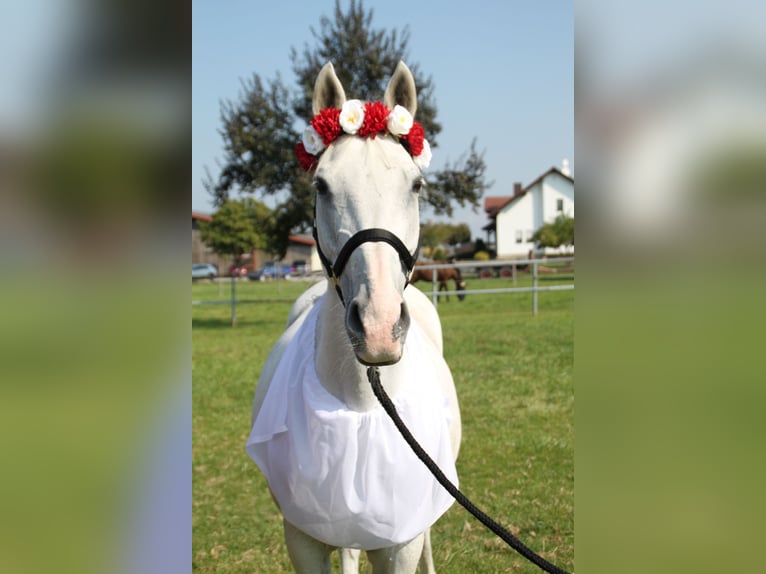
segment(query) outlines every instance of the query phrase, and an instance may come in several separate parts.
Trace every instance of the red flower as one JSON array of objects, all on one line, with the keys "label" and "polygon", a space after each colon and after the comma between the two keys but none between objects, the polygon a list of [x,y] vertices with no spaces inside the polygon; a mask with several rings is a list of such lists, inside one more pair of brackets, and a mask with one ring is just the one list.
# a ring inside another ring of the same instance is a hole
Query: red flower
[{"label": "red flower", "polygon": [[387,130],[387,119],[390,113],[389,109],[383,102],[367,102],[364,107],[365,113],[363,124],[360,128],[357,135],[361,137],[370,137],[375,138],[377,134]]},{"label": "red flower", "polygon": [[414,122],[408,134],[400,136],[400,140],[404,142],[409,151],[411,156],[416,157],[420,155],[423,149],[424,130],[421,124],[417,122]]},{"label": "red flower", "polygon": [[[391,112],[383,102],[366,102],[364,106],[364,120],[357,133],[361,137],[374,138],[380,133],[386,133],[388,129],[388,118]],[[326,108],[314,116],[310,123],[326,147],[330,145],[344,132],[339,119],[342,110],[335,108]],[[421,124],[414,121],[408,134],[399,136],[398,140],[413,158],[418,158],[422,154],[424,147],[424,130]],[[296,156],[302,169],[309,171],[316,169],[321,151],[315,156],[307,152],[303,143],[299,142],[295,148]],[[425,162],[426,165],[430,160],[430,152]]]},{"label": "red flower", "polygon": [[328,146],[341,135],[342,129],[339,120],[341,110],[336,108],[325,108],[311,120],[311,124],[320,136],[324,144]]},{"label": "red flower", "polygon": [[298,141],[295,148],[295,152],[300,166],[304,171],[310,171],[316,168],[318,161],[316,157],[312,155],[307,152],[303,143]]}]

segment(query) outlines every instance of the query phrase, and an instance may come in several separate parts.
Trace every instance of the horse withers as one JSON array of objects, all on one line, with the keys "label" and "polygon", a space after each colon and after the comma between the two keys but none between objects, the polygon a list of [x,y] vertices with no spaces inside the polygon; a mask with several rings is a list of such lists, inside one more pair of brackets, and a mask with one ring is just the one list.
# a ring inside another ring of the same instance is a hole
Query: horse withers
[{"label": "horse withers", "polygon": [[[462,277],[460,269],[456,267],[449,268],[429,269],[424,269],[420,266],[448,264],[448,261],[442,261],[424,262],[418,261],[410,279],[411,284],[420,281],[425,281],[433,283],[435,272],[439,292],[445,291],[449,291],[448,281],[453,280],[459,301],[463,301],[465,297],[466,284]],[[448,293],[445,298],[449,301]]]},{"label": "horse withers", "polygon": [[442,334],[436,309],[421,291],[407,287],[415,261],[419,234],[419,191],[423,183],[422,170],[431,157],[421,126],[415,121],[416,95],[414,79],[404,63],[399,64],[390,80],[382,103],[348,100],[331,64],[326,64],[317,76],[313,102],[314,119],[295,149],[302,167],[313,173],[316,196],[315,239],[328,279],[308,289],[293,305],[285,331],[267,357],[255,393],[247,451],[265,475],[272,494],[283,515],[286,546],[296,573],[330,573],[330,553],[339,548],[343,574],[357,573],[360,550],[365,550],[375,574],[393,574],[434,573],[429,529],[454,502],[411,451],[377,401],[365,373],[369,365],[378,367],[383,385],[411,432],[449,478],[457,480],[455,464],[461,437],[460,415],[452,375],[443,357]]}]

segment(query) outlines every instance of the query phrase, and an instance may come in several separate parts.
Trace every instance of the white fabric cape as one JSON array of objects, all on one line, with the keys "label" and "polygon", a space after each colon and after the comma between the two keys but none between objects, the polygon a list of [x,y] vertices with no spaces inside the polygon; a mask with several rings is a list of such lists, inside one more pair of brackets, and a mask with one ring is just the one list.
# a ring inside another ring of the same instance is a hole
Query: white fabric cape
[{"label": "white fabric cape", "polygon": [[[319,304],[315,306],[287,347],[279,364],[246,444],[246,451],[263,472],[285,518],[295,526],[315,538],[332,546],[370,550],[407,542],[432,525],[452,504],[453,500],[412,452],[380,405],[367,412],[354,412],[319,384],[314,364],[315,329]],[[427,363],[422,331],[412,322],[403,351],[421,359],[413,361],[413,384],[392,399],[400,416],[413,434],[450,480],[458,485],[448,429],[449,415],[448,402]],[[381,368],[384,386],[386,368]]]}]

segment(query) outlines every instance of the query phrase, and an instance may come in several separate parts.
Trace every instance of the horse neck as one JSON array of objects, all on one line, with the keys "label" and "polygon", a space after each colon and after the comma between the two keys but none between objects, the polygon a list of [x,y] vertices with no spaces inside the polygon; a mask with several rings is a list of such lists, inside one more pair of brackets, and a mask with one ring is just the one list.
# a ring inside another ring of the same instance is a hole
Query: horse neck
[{"label": "horse neck", "polygon": [[[331,289],[322,299],[317,320],[315,347],[315,367],[320,384],[331,394],[344,403],[352,410],[360,412],[369,411],[379,404],[372,390],[366,374],[366,367],[357,360],[346,333],[345,324],[345,309]],[[381,373],[385,373],[382,383],[389,395],[394,396],[400,389],[405,379],[402,375],[409,360],[406,352],[398,364],[384,367]]]}]

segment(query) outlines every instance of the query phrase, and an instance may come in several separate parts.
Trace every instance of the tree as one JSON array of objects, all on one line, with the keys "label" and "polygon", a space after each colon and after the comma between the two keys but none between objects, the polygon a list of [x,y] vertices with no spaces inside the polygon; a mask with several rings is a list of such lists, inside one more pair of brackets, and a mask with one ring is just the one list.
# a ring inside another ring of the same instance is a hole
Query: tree
[{"label": "tree", "polygon": [[458,245],[471,241],[471,230],[467,223],[461,223],[456,225],[450,225],[451,229],[447,239],[447,243],[452,246]]},{"label": "tree", "polygon": [[438,247],[447,244],[452,246],[469,241],[471,237],[470,227],[466,223],[457,224],[441,223],[428,221],[428,222],[421,224],[420,235],[420,245],[425,253],[431,253],[432,258],[438,258],[434,253]]},{"label": "tree", "polygon": [[561,246],[567,246],[574,245],[574,219],[565,215],[560,215],[552,222],[547,223],[542,226],[533,234],[532,239],[539,247],[544,247],[557,248]]},{"label": "tree", "polygon": [[[433,95],[433,84],[408,57],[409,29],[387,31],[373,27],[373,11],[365,9],[362,1],[351,0],[346,11],[341,8],[340,1],[336,0],[333,18],[323,16],[318,30],[311,28],[314,46],[305,45],[301,52],[292,47],[290,55],[297,88],[290,90],[279,75],[273,80],[263,81],[257,73],[244,83],[238,101],[221,103],[221,133],[224,143],[224,160],[216,180],[209,173],[205,185],[217,205],[222,205],[233,191],[273,196],[275,200],[272,241],[276,253],[285,254],[289,234],[308,230],[313,220],[313,192],[310,175],[300,169],[294,156],[294,147],[300,138],[299,129],[312,119],[311,103],[314,81],[323,64],[331,60],[348,96],[362,99],[380,99],[391,74],[400,60],[405,60],[413,74],[418,92],[417,120],[422,124],[432,147],[437,147],[437,137],[441,130]],[[453,204],[477,206],[488,184],[484,181],[485,164],[482,153],[477,152],[474,140],[466,156],[427,177],[428,184],[420,194],[422,204],[431,208],[436,215],[452,215]]]},{"label": "tree", "polygon": [[258,248],[269,249],[269,240],[272,214],[268,207],[264,204],[251,198],[245,198],[237,200],[227,200],[221,204],[210,222],[200,222],[201,240],[208,245],[218,254],[233,257],[238,265],[244,254]]},{"label": "tree", "polygon": [[457,201],[462,207],[469,203],[476,207],[485,190],[492,186],[492,182],[485,182],[484,178],[486,167],[483,157],[485,153],[476,151],[476,138],[473,139],[467,158],[465,156],[451,164],[447,164],[444,170],[437,172],[428,178],[428,184],[422,197],[425,202],[432,208],[436,214],[444,214],[451,216],[453,212],[452,202]]}]

